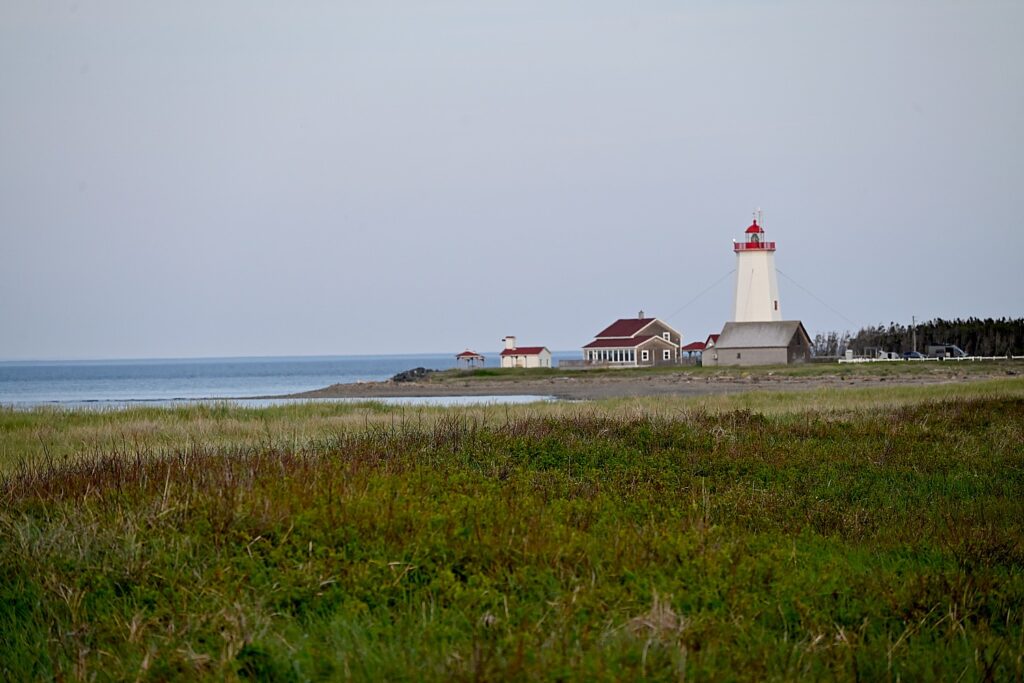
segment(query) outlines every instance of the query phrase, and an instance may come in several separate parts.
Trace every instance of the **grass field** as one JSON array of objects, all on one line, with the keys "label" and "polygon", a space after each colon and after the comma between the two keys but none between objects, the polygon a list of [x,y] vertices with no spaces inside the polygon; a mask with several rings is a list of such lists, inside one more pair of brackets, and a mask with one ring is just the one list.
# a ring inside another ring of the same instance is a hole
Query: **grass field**
[{"label": "grass field", "polygon": [[357,679],[778,680],[831,678],[873,680],[1021,680],[1024,661],[1024,381],[1015,378],[959,385],[835,390],[448,410],[316,404],[256,410],[217,406],[106,412],[0,410],[0,678],[11,680]]}]

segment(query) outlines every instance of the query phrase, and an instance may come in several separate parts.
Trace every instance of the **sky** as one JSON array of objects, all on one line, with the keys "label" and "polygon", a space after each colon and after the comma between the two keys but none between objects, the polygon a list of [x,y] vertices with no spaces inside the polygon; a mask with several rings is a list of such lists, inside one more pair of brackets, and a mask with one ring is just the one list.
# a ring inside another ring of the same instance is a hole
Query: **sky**
[{"label": "sky", "polygon": [[61,359],[497,351],[505,334],[554,349],[578,349],[614,319],[644,312],[670,322],[688,342],[718,331],[731,315],[735,240],[761,207],[768,239],[776,241],[782,317],[802,320],[812,334],[912,318],[1024,316],[1024,48],[1024,2],[764,0],[513,2],[398,1],[344,2],[8,0],[0,5],[0,359]]}]

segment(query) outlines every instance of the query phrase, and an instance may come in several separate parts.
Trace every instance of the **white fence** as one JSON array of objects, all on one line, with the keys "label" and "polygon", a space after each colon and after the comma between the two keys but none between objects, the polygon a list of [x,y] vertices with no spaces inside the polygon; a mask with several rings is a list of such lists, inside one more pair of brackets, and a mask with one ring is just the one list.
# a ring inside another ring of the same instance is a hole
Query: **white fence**
[{"label": "white fence", "polygon": [[863,363],[886,362],[919,362],[938,361],[947,362],[954,361],[958,362],[967,361],[994,361],[1017,360],[1024,360],[1024,356],[967,356],[963,357],[956,357],[934,358],[929,357],[921,358],[858,358],[848,359],[842,358],[838,359],[838,363]]}]

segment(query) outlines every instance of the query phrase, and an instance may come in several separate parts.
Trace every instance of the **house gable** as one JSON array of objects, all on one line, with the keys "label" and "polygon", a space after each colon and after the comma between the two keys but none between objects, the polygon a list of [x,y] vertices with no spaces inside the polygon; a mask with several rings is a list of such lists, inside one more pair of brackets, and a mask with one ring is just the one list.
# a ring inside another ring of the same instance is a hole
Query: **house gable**
[{"label": "house gable", "polygon": [[655,319],[642,329],[642,333],[664,338],[665,333],[669,334],[668,341],[677,346],[681,345],[682,338],[680,333],[666,323],[659,319]]}]

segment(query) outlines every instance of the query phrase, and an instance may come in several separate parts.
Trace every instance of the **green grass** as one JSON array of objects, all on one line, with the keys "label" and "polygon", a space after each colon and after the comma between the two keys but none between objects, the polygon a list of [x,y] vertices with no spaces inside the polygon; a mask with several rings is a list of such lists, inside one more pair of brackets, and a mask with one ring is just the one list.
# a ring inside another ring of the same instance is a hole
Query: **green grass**
[{"label": "green grass", "polygon": [[[407,411],[375,405],[307,405],[250,411],[224,406],[114,412],[0,411],[7,472],[0,484],[0,679],[195,680],[433,679],[703,680],[884,679],[1020,680],[1024,655],[1024,398],[1020,379],[962,385],[716,397],[710,402],[647,399],[582,405]],[[37,460],[32,434],[52,453]]]}]

